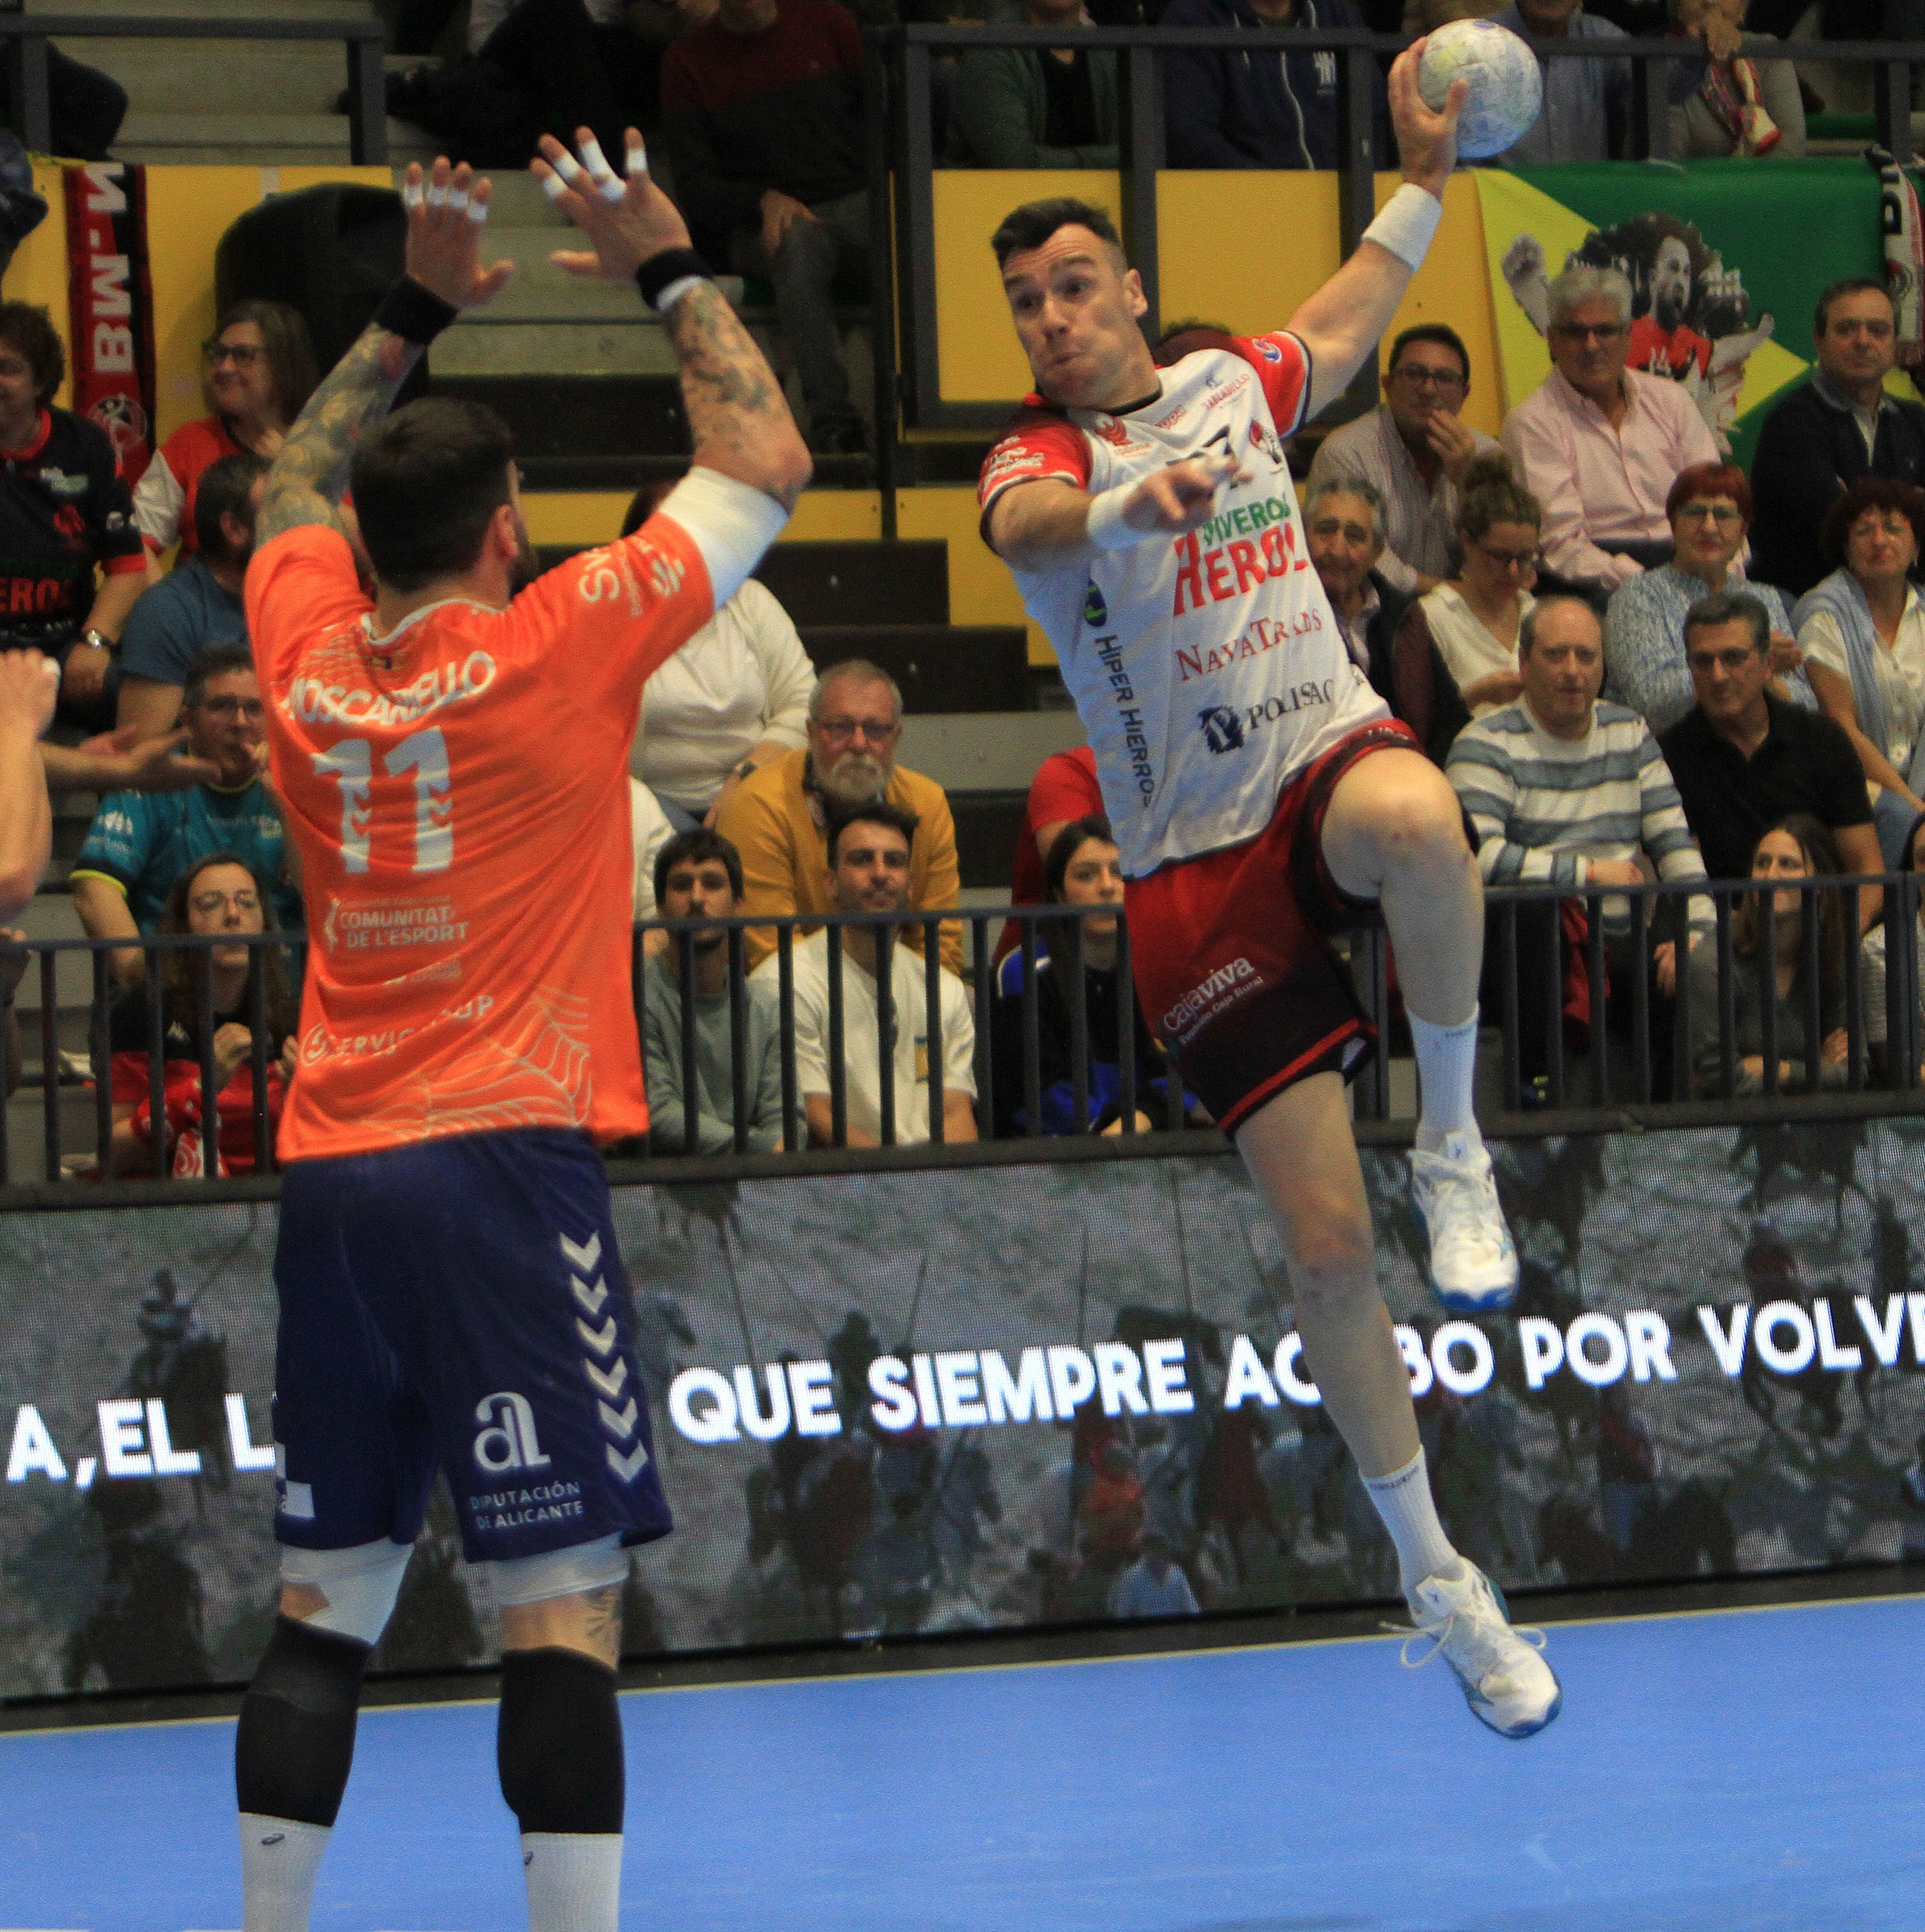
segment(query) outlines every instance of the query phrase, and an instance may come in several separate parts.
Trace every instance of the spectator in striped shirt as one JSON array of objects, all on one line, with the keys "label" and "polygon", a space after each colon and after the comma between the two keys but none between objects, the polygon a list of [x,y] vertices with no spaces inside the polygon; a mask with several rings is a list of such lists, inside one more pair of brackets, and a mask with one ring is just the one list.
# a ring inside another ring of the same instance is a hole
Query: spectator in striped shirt
[{"label": "spectator in striped shirt", "polygon": [[[1666,883],[1702,881],[1706,874],[1667,766],[1645,720],[1623,706],[1599,702],[1604,669],[1602,627],[1594,609],[1580,598],[1558,596],[1539,602],[1519,627],[1520,699],[1468,725],[1451,747],[1446,770],[1476,829],[1480,868],[1488,885],[1552,882],[1581,890],[1642,884],[1641,851]],[[1601,901],[1608,963],[1617,976],[1649,970],[1660,1000],[1675,995],[1678,963],[1675,920],[1654,919],[1657,941],[1647,962],[1630,957],[1630,902],[1615,894]],[[1528,982],[1550,950],[1537,933],[1558,911],[1550,904],[1521,909],[1518,924],[1524,1077],[1536,1078],[1549,1041],[1540,1037],[1546,999],[1532,997]],[[1687,915],[1692,944],[1713,928],[1715,916],[1709,896],[1693,895]],[[1582,937],[1569,916],[1563,921],[1568,938]]]}]

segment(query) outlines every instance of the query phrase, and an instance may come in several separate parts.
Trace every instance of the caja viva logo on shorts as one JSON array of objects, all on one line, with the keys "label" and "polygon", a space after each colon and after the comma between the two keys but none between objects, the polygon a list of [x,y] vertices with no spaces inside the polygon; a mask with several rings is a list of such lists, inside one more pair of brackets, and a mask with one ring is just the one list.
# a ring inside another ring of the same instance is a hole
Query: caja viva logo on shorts
[{"label": "caja viva logo on shorts", "polygon": [[476,1464],[491,1475],[518,1469],[534,1469],[547,1466],[550,1460],[540,1448],[532,1407],[524,1396],[513,1392],[499,1392],[484,1397],[477,1406],[475,1419],[486,1424],[474,1439],[473,1454]]}]

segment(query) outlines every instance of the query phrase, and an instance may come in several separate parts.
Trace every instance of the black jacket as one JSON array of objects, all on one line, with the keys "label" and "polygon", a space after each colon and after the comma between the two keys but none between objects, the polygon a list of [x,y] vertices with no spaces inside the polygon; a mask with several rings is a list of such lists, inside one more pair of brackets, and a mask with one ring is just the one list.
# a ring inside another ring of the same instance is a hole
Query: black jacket
[{"label": "black jacket", "polygon": [[[1225,52],[1171,52],[1164,56],[1168,165],[1178,169],[1259,168],[1336,170],[1341,164],[1338,56],[1333,52],[1315,52],[1293,46],[1295,28],[1360,29],[1366,23],[1350,0],[1300,0],[1293,28],[1263,28],[1246,0],[1171,0],[1159,22],[1162,27],[1243,27],[1250,30],[1250,48]],[[1375,166],[1386,170],[1396,165],[1383,77],[1373,58],[1366,56],[1370,67]]]},{"label": "black jacket", "polygon": [[1847,485],[1868,473],[1925,485],[1925,406],[1888,398],[1879,415],[1873,457],[1868,463],[1862,434],[1851,410],[1831,403],[1812,382],[1798,386],[1769,412],[1759,435],[1750,475],[1756,511],[1749,534],[1756,560],[1750,573],[1756,580],[1780,587],[1793,599],[1804,594],[1828,573],[1819,548],[1819,529],[1826,512]]}]

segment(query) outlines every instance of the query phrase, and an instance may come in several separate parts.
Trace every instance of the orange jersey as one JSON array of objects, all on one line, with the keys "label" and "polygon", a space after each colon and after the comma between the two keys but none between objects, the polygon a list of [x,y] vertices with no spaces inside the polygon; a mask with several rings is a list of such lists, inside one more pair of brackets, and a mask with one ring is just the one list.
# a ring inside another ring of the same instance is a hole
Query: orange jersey
[{"label": "orange jersey", "polygon": [[295,1073],[278,1132],[280,1160],[358,1153],[442,1136],[523,1127],[583,1128],[600,1142],[645,1131],[647,1122],[631,980],[632,862],[627,762],[646,677],[712,616],[711,580],[699,548],[679,524],[658,514],[629,539],[582,554],[543,576],[501,612],[461,600],[434,604],[379,639],[346,544],[332,528],[310,525],[274,538],[254,557],[246,579],[247,617],[263,689],[271,772],[302,864],[310,942]]}]

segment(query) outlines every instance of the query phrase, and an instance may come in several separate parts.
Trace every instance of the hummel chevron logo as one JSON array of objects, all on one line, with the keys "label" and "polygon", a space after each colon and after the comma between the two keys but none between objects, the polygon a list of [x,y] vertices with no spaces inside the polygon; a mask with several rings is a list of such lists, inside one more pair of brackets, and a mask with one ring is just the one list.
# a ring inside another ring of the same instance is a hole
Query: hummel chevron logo
[{"label": "hummel chevron logo", "polygon": [[571,1276],[571,1287],[575,1298],[590,1318],[598,1316],[607,1292],[603,1278],[598,1275],[592,1283],[586,1283],[580,1278]]},{"label": "hummel chevron logo", "polygon": [[612,1434],[625,1439],[633,1433],[639,1415],[636,1403],[632,1396],[619,1413],[605,1402],[598,1404],[598,1412],[604,1424]]},{"label": "hummel chevron logo", "polygon": [[566,1259],[585,1276],[595,1270],[601,1258],[601,1250],[598,1233],[592,1234],[586,1246],[578,1246],[565,1235],[558,1236],[559,1244]]},{"label": "hummel chevron logo", "polygon": [[604,1371],[591,1361],[583,1360],[584,1372],[594,1387],[610,1400],[619,1400],[625,1384],[628,1372],[625,1362],[618,1356],[611,1370]]},{"label": "hummel chevron logo", "polygon": [[613,1351],[616,1344],[617,1329],[616,1318],[611,1314],[603,1328],[598,1331],[591,1328],[577,1318],[576,1326],[584,1343],[599,1354],[605,1357]]},{"label": "hummel chevron logo", "polygon": [[624,1483],[631,1481],[649,1460],[648,1451],[644,1445],[639,1442],[627,1456],[619,1454],[613,1444],[604,1444],[604,1452],[609,1466]]}]

